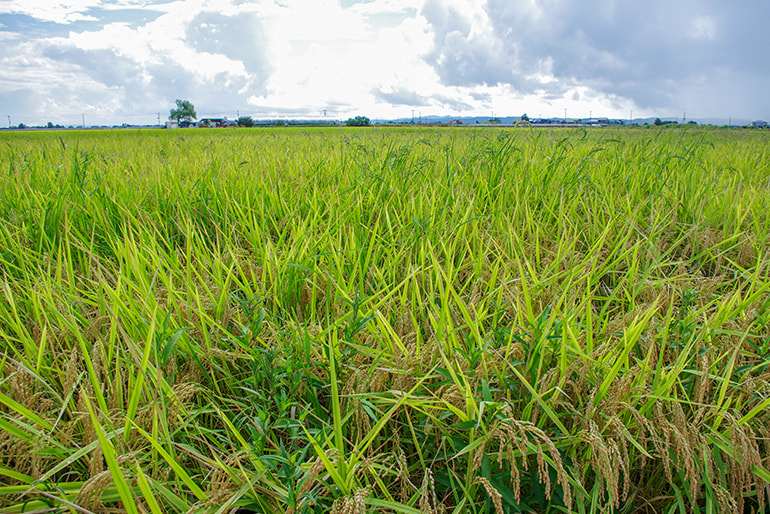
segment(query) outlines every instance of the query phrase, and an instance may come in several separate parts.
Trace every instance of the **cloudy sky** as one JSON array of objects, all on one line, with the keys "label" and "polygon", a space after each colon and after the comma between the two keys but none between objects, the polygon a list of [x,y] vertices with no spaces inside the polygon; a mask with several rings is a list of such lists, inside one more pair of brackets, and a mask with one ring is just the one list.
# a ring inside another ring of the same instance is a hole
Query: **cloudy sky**
[{"label": "cloudy sky", "polygon": [[660,117],[770,119],[770,2],[763,0],[297,0],[0,0],[0,113],[14,125],[43,123],[80,124],[153,123],[167,119],[176,98],[192,100],[199,117],[250,115],[257,118],[345,118],[361,114],[375,119],[433,115],[492,115],[569,116]]}]

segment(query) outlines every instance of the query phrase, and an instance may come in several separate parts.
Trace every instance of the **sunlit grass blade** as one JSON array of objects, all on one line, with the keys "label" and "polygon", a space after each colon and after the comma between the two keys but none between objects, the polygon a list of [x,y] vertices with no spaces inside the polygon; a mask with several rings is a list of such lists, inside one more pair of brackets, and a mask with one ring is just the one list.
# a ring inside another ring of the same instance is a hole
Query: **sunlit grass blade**
[{"label": "sunlit grass blade", "polygon": [[132,490],[117,460],[111,441],[106,438],[103,428],[91,404],[91,401],[86,397],[85,402],[90,418],[99,441],[99,445],[113,480],[124,507],[129,514],[138,514],[138,511]]}]

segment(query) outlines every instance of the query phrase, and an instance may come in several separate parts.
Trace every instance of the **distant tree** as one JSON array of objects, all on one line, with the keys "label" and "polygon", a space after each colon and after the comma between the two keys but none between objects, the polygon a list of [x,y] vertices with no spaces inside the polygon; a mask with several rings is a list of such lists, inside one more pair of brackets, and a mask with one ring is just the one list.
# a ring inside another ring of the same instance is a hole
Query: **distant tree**
[{"label": "distant tree", "polygon": [[241,127],[253,127],[254,125],[254,120],[249,116],[242,116],[237,119],[237,125]]},{"label": "distant tree", "polygon": [[520,117],[521,121],[530,121],[526,113],[525,113]]},{"label": "distant tree", "polygon": [[663,123],[661,119],[660,118],[656,118],[654,122],[654,125],[659,126],[663,125]]},{"label": "distant tree", "polygon": [[191,121],[198,118],[193,105],[189,100],[183,100],[177,99],[176,102],[177,109],[171,109],[169,119],[179,121]]},{"label": "distant tree", "polygon": [[357,116],[354,118],[350,118],[345,122],[347,126],[371,126],[370,118],[363,116]]}]

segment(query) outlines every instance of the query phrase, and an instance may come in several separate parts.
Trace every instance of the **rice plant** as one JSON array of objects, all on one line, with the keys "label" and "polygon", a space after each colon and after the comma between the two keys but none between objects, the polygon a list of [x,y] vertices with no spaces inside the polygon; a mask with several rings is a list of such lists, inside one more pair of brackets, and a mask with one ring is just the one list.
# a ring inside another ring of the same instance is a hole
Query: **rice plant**
[{"label": "rice plant", "polygon": [[706,129],[450,129],[380,128],[11,132],[0,135],[0,503],[3,512],[234,512],[283,513],[736,512],[765,512],[770,485],[770,216],[770,161],[767,132]]}]

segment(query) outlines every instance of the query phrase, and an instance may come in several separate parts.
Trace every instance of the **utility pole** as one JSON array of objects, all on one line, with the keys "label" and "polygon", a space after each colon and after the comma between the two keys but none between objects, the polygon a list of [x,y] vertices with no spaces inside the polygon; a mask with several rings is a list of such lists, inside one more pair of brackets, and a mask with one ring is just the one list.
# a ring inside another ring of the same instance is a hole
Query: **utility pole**
[{"label": "utility pole", "polygon": [[682,124],[685,124],[686,120],[686,112],[684,112],[683,115]]},{"label": "utility pole", "polygon": [[11,128],[11,117],[10,115],[6,116],[8,117],[9,128]]},{"label": "utility pole", "polygon": [[564,120],[565,124],[567,120],[567,110],[568,109],[564,108]]},{"label": "utility pole", "polygon": [[85,128],[84,116],[84,112],[82,115],[81,113],[82,121],[82,128]]},{"label": "utility pole", "polygon": [[631,125],[633,120],[633,110],[630,110],[629,125]]}]

